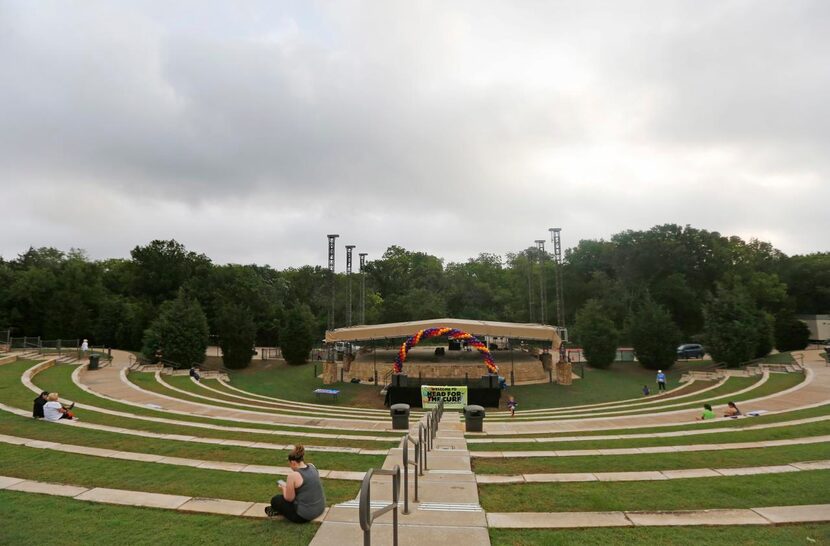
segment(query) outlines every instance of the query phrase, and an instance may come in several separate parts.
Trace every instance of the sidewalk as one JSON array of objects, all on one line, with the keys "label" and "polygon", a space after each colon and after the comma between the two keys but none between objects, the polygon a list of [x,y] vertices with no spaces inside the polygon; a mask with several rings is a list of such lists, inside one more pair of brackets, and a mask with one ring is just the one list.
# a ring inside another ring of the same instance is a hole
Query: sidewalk
[{"label": "sidewalk", "polygon": [[[443,544],[463,544],[490,545],[485,513],[479,504],[477,487],[470,463],[470,455],[463,437],[463,426],[456,412],[447,412],[440,423],[433,450],[427,456],[428,469],[419,480],[419,503],[414,503],[414,467],[410,467],[409,515],[399,514],[399,543],[403,545]],[[320,529],[312,542],[311,546],[336,546],[363,543],[363,534],[358,521],[358,502],[351,501],[331,507]],[[387,513],[374,522],[371,530],[372,544],[384,545],[392,543],[392,513]],[[390,477],[382,476],[371,481],[373,509],[376,509],[391,502]],[[383,467],[389,469],[402,465],[402,449],[396,448],[390,451]],[[403,510],[403,494],[402,490],[398,509]],[[410,433],[417,437],[417,424]],[[410,445],[410,461],[415,458]]]}]

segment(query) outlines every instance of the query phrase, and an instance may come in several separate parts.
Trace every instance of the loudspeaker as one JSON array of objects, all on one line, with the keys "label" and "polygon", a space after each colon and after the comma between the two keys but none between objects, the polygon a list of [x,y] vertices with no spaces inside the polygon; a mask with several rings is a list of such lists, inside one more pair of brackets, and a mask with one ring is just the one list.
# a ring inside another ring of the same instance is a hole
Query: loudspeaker
[{"label": "loudspeaker", "polygon": [[482,375],[481,382],[484,388],[498,388],[498,375],[494,374]]},{"label": "loudspeaker", "polygon": [[402,374],[393,374],[391,377],[391,385],[395,387],[406,387],[408,382],[408,375],[400,373]]}]

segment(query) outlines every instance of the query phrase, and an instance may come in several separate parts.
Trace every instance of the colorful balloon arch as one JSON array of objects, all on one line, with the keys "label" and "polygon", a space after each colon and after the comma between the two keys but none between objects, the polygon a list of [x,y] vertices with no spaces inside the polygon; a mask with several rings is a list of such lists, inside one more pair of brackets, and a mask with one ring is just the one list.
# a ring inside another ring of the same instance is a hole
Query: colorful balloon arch
[{"label": "colorful balloon arch", "polygon": [[490,352],[486,345],[469,333],[454,328],[442,327],[423,329],[410,337],[402,344],[394,363],[393,368],[394,373],[401,373],[403,364],[410,349],[419,343],[421,340],[445,335],[450,339],[462,341],[466,341],[468,346],[476,349],[483,355],[484,361],[490,373],[497,374],[498,368],[494,361]]}]

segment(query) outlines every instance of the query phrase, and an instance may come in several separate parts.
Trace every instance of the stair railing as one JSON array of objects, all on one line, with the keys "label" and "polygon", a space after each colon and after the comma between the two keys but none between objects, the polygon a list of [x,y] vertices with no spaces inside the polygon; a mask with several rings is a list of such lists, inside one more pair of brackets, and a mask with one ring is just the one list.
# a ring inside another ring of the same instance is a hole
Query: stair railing
[{"label": "stair railing", "polygon": [[[364,546],[371,546],[371,528],[375,519],[389,511],[393,511],[393,546],[398,546],[398,504],[400,484],[400,467],[396,464],[392,470],[372,468],[365,474],[361,486],[359,500],[359,518],[360,526],[363,531],[364,539]],[[392,502],[374,511],[371,510],[371,481],[374,475],[387,475],[392,476]]]}]

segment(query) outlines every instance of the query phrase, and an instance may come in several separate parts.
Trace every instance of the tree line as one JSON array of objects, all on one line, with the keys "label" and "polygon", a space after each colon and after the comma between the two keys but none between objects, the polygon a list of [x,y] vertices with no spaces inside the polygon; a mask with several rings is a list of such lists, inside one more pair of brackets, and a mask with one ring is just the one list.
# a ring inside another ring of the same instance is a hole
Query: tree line
[{"label": "tree line", "polygon": [[[198,346],[187,352],[178,345],[207,344],[210,336],[224,347],[226,366],[247,366],[253,345],[281,346],[299,360],[324,336],[330,302],[330,277],[327,268],[310,265],[280,270],[260,265],[214,264],[208,256],[189,250],[174,240],[156,240],[132,250],[128,259],[90,260],[82,250],[31,249],[11,260],[0,259],[0,329],[11,327],[14,336],[40,336],[45,339],[88,338],[95,344],[138,350],[185,363],[196,361]],[[670,342],[702,341],[719,360],[736,363],[777,347],[782,350],[801,343],[805,334],[794,314],[830,311],[830,253],[788,256],[764,242],[744,240],[686,226],[664,225],[641,231],[623,231],[606,240],[583,240],[565,252],[562,267],[565,321],[577,342],[598,339],[608,345],[641,345],[643,353],[665,351]],[[531,247],[501,256],[485,253],[464,262],[446,262],[434,255],[391,245],[381,257],[365,264],[365,322],[378,323],[449,317],[516,322],[554,322],[557,315],[555,292],[556,265],[551,255]],[[361,274],[335,274],[335,326],[347,326],[350,282],[353,324],[359,321]],[[643,343],[660,341],[658,348],[646,348]]]}]

